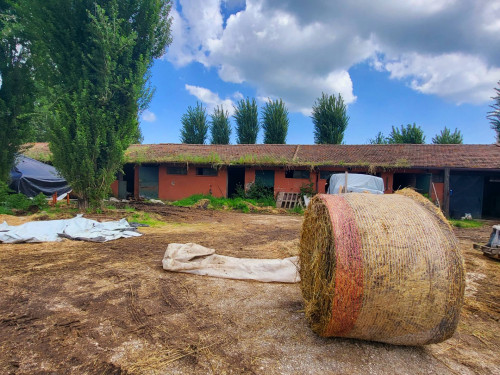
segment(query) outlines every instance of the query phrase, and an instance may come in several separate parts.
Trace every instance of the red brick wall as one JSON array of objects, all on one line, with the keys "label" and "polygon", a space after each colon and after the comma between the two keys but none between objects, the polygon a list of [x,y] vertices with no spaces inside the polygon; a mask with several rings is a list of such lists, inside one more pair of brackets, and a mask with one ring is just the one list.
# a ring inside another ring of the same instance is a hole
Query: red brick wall
[{"label": "red brick wall", "polygon": [[275,169],[275,176],[274,191],[276,196],[280,192],[293,192],[300,193],[300,187],[307,184],[311,182],[315,183],[316,179],[316,172],[310,172],[310,179],[288,178],[285,177],[285,169]]},{"label": "red brick wall", "polygon": [[188,197],[195,194],[209,194],[211,190],[212,196],[221,197],[225,197],[227,194],[227,172],[226,168],[218,169],[218,176],[200,176],[196,175],[196,167],[191,165],[188,169],[187,175],[173,175],[167,174],[167,167],[164,165],[160,165],[159,170],[159,199],[166,200],[177,200]]},{"label": "red brick wall", "polygon": [[119,185],[118,180],[115,180],[111,185],[112,194],[114,197],[118,197],[118,187]]},{"label": "red brick wall", "polygon": [[255,182],[255,168],[251,167],[245,167],[245,189],[246,191],[249,185],[249,184]]},{"label": "red brick wall", "polygon": [[[437,194],[437,198],[439,199],[440,206],[444,205],[443,204],[444,194],[444,183],[437,183],[435,182],[433,183]],[[436,202],[436,194],[434,193],[434,189],[431,189],[431,194],[430,194],[432,202]]]},{"label": "red brick wall", "polygon": [[387,194],[392,194],[393,192],[393,172],[382,172],[381,175],[382,180],[383,178],[384,186],[384,193]]}]

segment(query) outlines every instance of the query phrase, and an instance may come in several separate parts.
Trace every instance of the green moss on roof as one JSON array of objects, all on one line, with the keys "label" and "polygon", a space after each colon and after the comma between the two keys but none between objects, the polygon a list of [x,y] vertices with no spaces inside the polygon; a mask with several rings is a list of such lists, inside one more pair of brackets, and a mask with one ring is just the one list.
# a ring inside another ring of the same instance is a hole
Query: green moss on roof
[{"label": "green moss on roof", "polygon": [[48,147],[37,147],[31,144],[30,145],[26,145],[24,149],[20,151],[23,152],[21,153],[28,157],[39,161],[47,163],[51,163],[53,160],[53,156]]}]

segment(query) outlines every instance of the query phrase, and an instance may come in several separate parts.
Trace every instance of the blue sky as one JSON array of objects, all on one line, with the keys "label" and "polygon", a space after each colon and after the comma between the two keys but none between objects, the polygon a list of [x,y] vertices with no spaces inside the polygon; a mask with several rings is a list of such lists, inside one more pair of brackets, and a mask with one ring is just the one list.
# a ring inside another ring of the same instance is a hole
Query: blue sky
[{"label": "blue sky", "polygon": [[[461,130],[465,143],[494,143],[495,135],[486,117],[494,90],[500,78],[500,48],[491,48],[500,45],[500,0],[410,0],[402,4],[397,0],[383,0],[376,9],[370,0],[351,2],[298,1],[294,0],[276,2],[263,0],[190,0],[176,2],[172,12],[174,41],[163,58],[156,61],[152,70],[152,82],[156,92],[148,110],[140,116],[144,143],[180,143],[181,115],[198,101],[202,102],[210,114],[218,103],[231,111],[234,103],[244,97],[255,97],[260,108],[268,98],[282,98],[288,106],[290,123],[287,144],[310,144],[314,142],[312,121],[309,116],[314,100],[324,92],[331,94],[341,93],[348,105],[349,123],[344,139],[345,144],[365,144],[381,130],[386,136],[392,127],[415,122],[424,129],[427,144],[445,127]],[[235,143],[234,119],[231,142]],[[262,131],[257,142],[262,143]]]}]

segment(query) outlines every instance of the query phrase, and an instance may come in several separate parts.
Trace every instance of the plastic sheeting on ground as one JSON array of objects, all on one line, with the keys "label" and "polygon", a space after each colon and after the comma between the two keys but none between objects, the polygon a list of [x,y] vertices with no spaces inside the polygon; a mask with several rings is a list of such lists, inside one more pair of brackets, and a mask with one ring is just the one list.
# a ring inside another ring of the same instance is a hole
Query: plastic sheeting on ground
[{"label": "plastic sheeting on ground", "polygon": [[298,272],[298,257],[291,257],[283,259],[253,259],[229,257],[215,254],[215,250],[193,243],[180,244],[176,243],[170,243],[167,248],[162,262],[164,270],[223,278],[246,280],[253,280],[265,282],[276,282],[293,283],[301,281]]},{"label": "plastic sheeting on ground", "polygon": [[[384,194],[384,183],[382,178],[374,176],[369,175],[357,174],[347,174],[347,188],[346,192],[368,192],[374,194]],[[328,194],[338,194],[341,186],[345,187],[346,175],[342,173],[340,174],[333,174],[330,178],[329,186],[328,190]]]},{"label": "plastic sheeting on ground", "polygon": [[0,243],[45,242],[51,242],[60,241],[64,238],[95,242],[104,242],[121,238],[141,236],[141,234],[137,232],[135,227],[130,226],[126,220],[122,219],[118,221],[100,222],[84,218],[80,215],[72,219],[45,221],[36,221],[30,222],[17,226],[10,226],[5,222],[0,225]]}]

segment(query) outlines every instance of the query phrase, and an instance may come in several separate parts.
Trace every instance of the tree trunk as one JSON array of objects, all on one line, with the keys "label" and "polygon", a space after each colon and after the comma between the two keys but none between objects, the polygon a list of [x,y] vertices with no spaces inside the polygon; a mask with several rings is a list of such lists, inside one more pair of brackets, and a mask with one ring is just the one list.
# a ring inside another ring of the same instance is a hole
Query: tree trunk
[{"label": "tree trunk", "polygon": [[79,196],[78,201],[78,207],[79,211],[86,211],[89,207],[89,199],[87,198],[80,198]]}]

